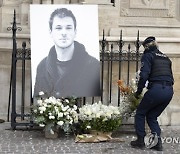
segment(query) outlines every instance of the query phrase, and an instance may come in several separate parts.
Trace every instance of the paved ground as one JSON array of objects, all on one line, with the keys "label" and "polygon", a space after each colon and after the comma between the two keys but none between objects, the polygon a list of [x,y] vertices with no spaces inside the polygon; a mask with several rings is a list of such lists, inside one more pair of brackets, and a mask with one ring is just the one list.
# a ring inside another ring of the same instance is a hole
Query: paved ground
[{"label": "paved ground", "polygon": [[163,145],[165,150],[162,152],[157,152],[149,149],[141,150],[131,148],[129,144],[132,139],[133,141],[134,133],[130,131],[126,132],[119,132],[112,135],[120,138],[124,140],[124,142],[112,142],[90,143],[74,143],[74,136],[67,137],[61,136],[57,139],[44,139],[44,133],[40,130],[29,130],[25,129],[11,130],[10,123],[4,122],[6,123],[0,123],[0,154],[154,154],[180,154],[180,127],[169,127],[163,128],[163,132],[162,136],[164,141]]}]

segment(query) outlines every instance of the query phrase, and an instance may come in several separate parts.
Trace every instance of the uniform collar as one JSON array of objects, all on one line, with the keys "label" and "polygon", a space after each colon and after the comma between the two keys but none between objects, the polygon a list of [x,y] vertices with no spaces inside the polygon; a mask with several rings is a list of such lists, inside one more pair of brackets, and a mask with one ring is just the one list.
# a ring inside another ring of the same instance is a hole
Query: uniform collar
[{"label": "uniform collar", "polygon": [[152,46],[147,49],[145,49],[144,53],[155,52],[158,50],[156,46]]}]

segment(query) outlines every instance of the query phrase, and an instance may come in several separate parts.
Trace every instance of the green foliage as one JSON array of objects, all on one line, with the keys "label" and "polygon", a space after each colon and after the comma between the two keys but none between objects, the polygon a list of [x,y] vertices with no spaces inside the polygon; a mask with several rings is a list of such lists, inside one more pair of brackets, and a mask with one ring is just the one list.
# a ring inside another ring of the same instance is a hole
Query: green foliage
[{"label": "green foliage", "polygon": [[134,94],[132,92],[130,95],[129,93],[128,100],[129,101],[131,102],[130,108],[132,112],[137,109],[138,106],[142,98],[142,95],[139,96],[139,99],[135,98]]},{"label": "green foliage", "polygon": [[122,123],[122,119],[120,118],[113,119],[109,119],[105,121],[104,122],[103,118],[95,118],[91,120],[79,121],[81,128],[81,129],[86,130],[87,130],[87,126],[91,126],[90,130],[95,130],[103,132],[111,132],[116,130],[119,129]]}]

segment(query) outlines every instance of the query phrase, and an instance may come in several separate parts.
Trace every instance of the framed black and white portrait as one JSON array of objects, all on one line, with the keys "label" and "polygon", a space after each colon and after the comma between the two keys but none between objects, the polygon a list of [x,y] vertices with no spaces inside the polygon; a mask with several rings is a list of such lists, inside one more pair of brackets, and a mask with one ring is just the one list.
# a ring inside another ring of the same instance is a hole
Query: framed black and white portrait
[{"label": "framed black and white portrait", "polygon": [[49,96],[61,97],[65,97],[72,96],[79,97],[100,96],[100,68],[99,45],[98,18],[98,9],[97,5],[31,5],[30,8],[31,51],[32,86],[32,90],[33,96],[38,96],[38,93],[42,91]]}]

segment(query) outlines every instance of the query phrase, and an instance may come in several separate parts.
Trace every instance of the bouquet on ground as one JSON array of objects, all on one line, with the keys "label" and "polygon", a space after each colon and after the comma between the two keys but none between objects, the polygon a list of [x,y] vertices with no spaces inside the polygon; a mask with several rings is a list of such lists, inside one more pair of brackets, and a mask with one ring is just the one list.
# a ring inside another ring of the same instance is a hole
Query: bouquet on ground
[{"label": "bouquet on ground", "polygon": [[84,134],[77,135],[75,142],[99,142],[103,141],[112,140],[111,133],[121,127],[121,123],[122,117],[121,119],[120,113],[118,107],[117,107],[110,105],[104,105],[100,102],[92,104],[87,104],[79,108],[79,112],[78,117],[79,121],[79,125],[81,129]]},{"label": "bouquet on ground", "polygon": [[54,127],[61,128],[66,132],[71,131],[73,124],[78,122],[78,116],[76,102],[76,98],[71,97],[67,98],[60,98],[58,99],[52,96],[53,97],[46,98],[44,93],[40,91],[39,96],[37,99],[37,104],[33,106],[33,110],[34,122],[38,124],[40,127],[44,127],[48,126],[50,128],[47,128],[51,131],[52,135],[54,132],[52,128]]},{"label": "bouquet on ground", "polygon": [[142,95],[140,95],[139,99],[135,98],[134,94],[137,88],[137,81],[134,79],[132,79],[131,83],[128,85],[125,84],[123,80],[118,80],[118,82],[117,82],[119,87],[120,93],[120,97],[121,95],[120,100],[121,100],[120,103],[119,109],[122,116],[127,118],[131,116],[131,115],[136,109],[140,102],[142,98]]},{"label": "bouquet on ground", "polygon": [[117,107],[110,105],[104,105],[100,102],[92,104],[87,104],[79,108],[79,112],[78,117],[81,128],[85,131],[96,130],[96,131],[107,132],[111,132],[116,130],[120,127],[121,123],[121,119],[122,121],[120,114],[118,107]]}]

